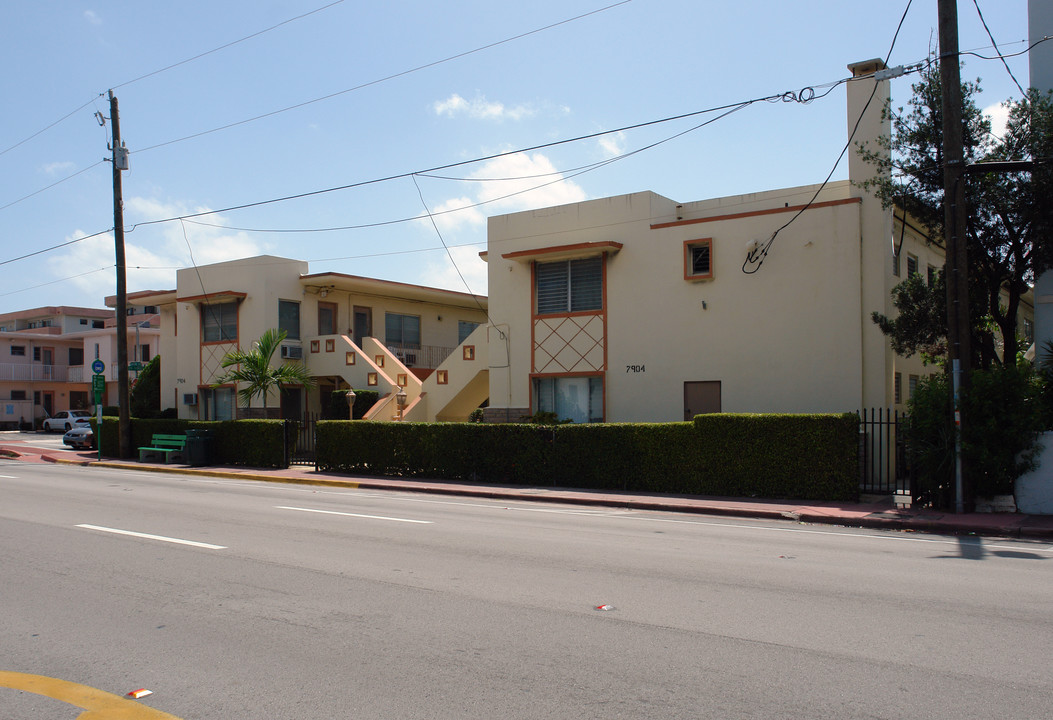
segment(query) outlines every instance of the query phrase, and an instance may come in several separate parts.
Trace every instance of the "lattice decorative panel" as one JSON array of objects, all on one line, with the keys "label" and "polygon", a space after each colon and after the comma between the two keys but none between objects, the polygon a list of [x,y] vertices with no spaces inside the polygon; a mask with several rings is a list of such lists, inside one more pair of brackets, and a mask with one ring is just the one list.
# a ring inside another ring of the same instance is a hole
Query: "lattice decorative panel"
[{"label": "lattice decorative panel", "polygon": [[601,315],[577,315],[568,317],[536,318],[534,326],[533,373],[552,373],[605,371],[605,318]]},{"label": "lattice decorative panel", "polygon": [[201,384],[206,385],[215,382],[225,371],[221,365],[223,357],[229,352],[238,348],[236,343],[215,344],[201,345]]}]

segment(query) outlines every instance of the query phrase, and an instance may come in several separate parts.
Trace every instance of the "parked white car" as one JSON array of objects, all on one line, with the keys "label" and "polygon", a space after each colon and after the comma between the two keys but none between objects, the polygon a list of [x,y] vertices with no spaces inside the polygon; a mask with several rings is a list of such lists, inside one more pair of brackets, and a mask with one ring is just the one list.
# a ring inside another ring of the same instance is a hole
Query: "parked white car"
[{"label": "parked white car", "polygon": [[42,425],[45,432],[52,432],[57,431],[66,432],[75,427],[90,426],[90,412],[86,410],[73,410],[69,411],[61,411],[43,420]]}]

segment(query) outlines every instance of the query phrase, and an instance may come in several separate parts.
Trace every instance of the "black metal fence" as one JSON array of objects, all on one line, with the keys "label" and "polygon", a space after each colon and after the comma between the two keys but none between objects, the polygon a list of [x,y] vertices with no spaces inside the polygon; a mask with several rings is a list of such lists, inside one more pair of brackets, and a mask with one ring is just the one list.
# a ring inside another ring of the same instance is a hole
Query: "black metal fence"
[{"label": "black metal fence", "polygon": [[884,494],[901,493],[913,495],[914,488],[906,448],[905,426],[907,414],[887,408],[872,408],[860,411],[860,491],[867,494]]},{"label": "black metal fence", "polygon": [[319,413],[305,413],[300,420],[285,420],[285,457],[289,465],[316,465],[316,424],[319,417]]}]

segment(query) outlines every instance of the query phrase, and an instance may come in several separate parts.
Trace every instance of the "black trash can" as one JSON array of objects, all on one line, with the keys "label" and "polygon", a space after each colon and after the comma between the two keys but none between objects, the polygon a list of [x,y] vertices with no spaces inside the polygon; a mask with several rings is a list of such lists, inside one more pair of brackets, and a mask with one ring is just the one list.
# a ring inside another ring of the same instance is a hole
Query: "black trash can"
[{"label": "black trash can", "polygon": [[191,466],[204,466],[212,463],[213,455],[214,431],[201,429],[188,429],[186,433],[185,456],[186,463]]}]

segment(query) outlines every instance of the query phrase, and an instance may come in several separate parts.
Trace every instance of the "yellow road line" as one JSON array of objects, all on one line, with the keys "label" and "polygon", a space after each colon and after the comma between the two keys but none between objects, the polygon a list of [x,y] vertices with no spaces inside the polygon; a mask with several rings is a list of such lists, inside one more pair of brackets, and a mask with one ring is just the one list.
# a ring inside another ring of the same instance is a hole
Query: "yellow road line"
[{"label": "yellow road line", "polygon": [[131,700],[87,686],[45,676],[5,671],[0,671],[0,686],[44,696],[78,707],[87,711],[78,716],[77,720],[181,720],[177,717]]}]

